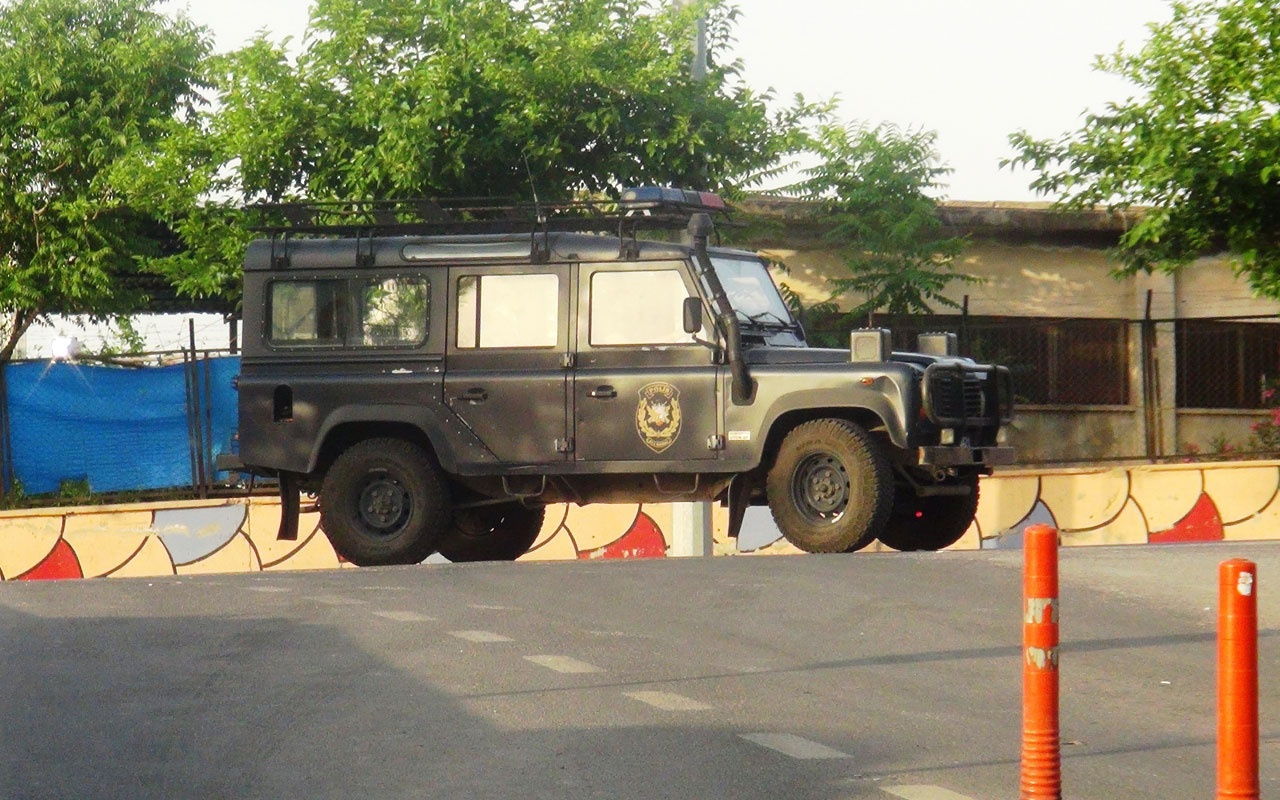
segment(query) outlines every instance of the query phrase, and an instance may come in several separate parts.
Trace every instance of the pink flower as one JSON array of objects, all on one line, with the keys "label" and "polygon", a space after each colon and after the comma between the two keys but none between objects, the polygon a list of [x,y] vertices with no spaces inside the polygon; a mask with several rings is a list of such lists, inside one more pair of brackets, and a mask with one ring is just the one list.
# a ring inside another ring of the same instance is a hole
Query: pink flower
[{"label": "pink flower", "polygon": [[1276,396],[1277,390],[1273,387],[1268,387],[1262,391],[1262,400],[1265,402],[1269,402]]}]

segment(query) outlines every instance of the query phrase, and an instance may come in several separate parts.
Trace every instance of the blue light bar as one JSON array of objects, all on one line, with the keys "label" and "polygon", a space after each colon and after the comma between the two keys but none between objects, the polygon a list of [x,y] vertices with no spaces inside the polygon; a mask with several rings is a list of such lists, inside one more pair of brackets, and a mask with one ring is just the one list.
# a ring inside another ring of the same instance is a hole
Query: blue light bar
[{"label": "blue light bar", "polygon": [[685,211],[725,211],[726,205],[721,197],[713,193],[668,187],[650,186],[627,188],[622,192],[621,203],[626,207],[632,209],[667,209]]}]

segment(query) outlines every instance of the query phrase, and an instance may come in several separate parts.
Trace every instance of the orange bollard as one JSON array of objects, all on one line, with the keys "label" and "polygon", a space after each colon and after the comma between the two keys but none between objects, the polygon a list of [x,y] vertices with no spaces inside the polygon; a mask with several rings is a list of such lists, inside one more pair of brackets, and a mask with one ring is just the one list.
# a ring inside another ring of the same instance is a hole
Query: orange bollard
[{"label": "orange bollard", "polygon": [[1260,797],[1258,708],[1256,564],[1244,559],[1231,559],[1221,563],[1219,570],[1217,769],[1217,800],[1256,800]]},{"label": "orange bollard", "polygon": [[1032,525],[1024,531],[1024,604],[1023,735],[1021,759],[1021,800],[1061,800],[1061,767],[1059,723],[1058,531],[1048,525]]}]

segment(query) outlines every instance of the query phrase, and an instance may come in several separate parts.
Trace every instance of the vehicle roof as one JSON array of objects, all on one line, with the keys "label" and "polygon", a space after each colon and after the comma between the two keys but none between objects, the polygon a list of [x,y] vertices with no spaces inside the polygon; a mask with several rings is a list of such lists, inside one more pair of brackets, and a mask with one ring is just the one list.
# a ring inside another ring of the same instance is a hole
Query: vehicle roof
[{"label": "vehicle roof", "polygon": [[[552,232],[543,234],[420,235],[347,238],[299,237],[280,236],[255,240],[247,247],[244,269],[248,271],[266,271],[290,269],[344,269],[400,266],[441,267],[464,265],[533,263],[534,245],[546,252],[546,263],[601,262],[687,258],[692,250],[686,244],[586,233]],[[711,248],[717,253],[756,257],[747,251]]]}]

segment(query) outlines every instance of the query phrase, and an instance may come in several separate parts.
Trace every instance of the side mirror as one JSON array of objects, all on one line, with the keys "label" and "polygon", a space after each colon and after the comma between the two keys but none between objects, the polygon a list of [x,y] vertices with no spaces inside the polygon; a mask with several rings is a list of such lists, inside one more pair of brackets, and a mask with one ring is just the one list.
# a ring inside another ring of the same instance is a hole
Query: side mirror
[{"label": "side mirror", "polygon": [[686,297],[683,302],[683,331],[690,334],[697,334],[702,328],[702,306],[700,298],[696,297]]}]

